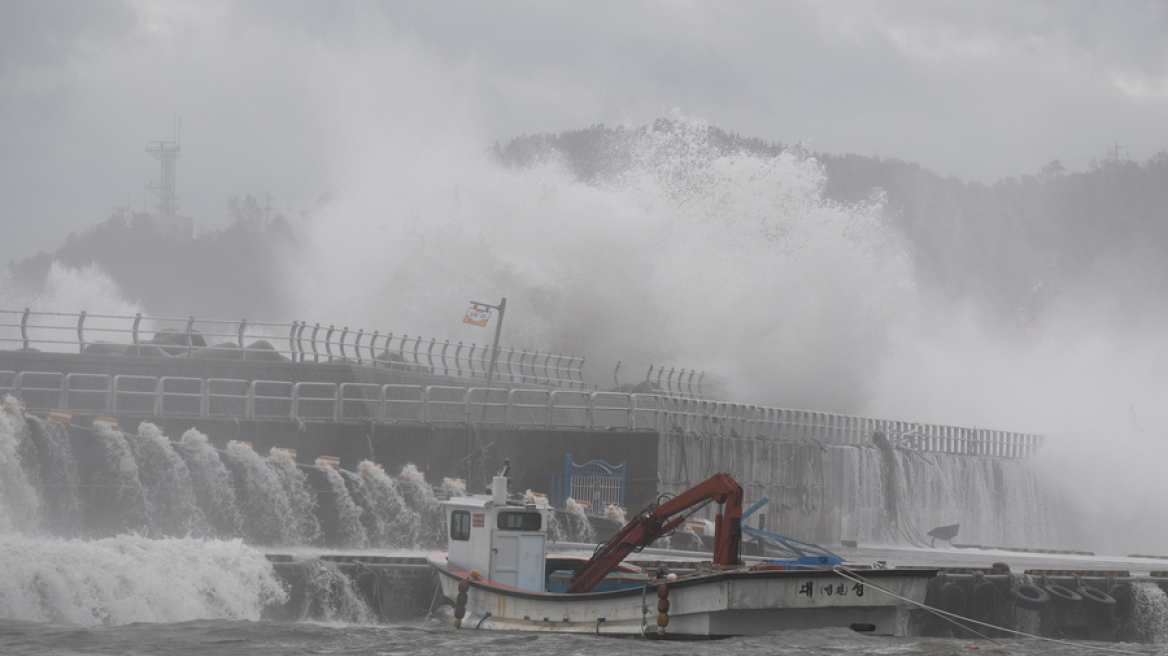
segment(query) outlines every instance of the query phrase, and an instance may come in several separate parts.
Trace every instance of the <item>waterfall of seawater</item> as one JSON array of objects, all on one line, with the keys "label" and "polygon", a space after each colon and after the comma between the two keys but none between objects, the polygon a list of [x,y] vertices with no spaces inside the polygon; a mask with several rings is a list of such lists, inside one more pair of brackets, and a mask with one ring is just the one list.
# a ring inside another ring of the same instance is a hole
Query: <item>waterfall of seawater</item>
[{"label": "waterfall of seawater", "polygon": [[187,538],[152,539],[128,535],[89,541],[6,535],[0,536],[0,561],[6,574],[0,580],[0,617],[25,620],[92,625],[137,622],[175,622],[206,618],[258,620],[265,606],[286,600],[286,593],[263,554],[238,542]]},{"label": "waterfall of seawater", "polygon": [[334,469],[331,465],[317,461],[316,468],[326,479],[332,502],[332,517],[336,523],[336,532],[341,545],[352,548],[367,547],[369,543],[366,529],[361,522],[361,518],[364,513],[363,509],[357,504],[349,493],[345,478],[340,471]]},{"label": "waterfall of seawater", "polygon": [[1130,623],[1133,634],[1125,637],[1136,642],[1163,644],[1168,642],[1168,596],[1158,585],[1148,582],[1132,584],[1132,590],[1134,602],[1133,617]]},{"label": "waterfall of seawater", "polygon": [[710,435],[671,433],[659,442],[659,473],[666,491],[677,493],[719,471],[732,471],[744,488],[749,503],[767,496],[771,500],[764,509],[767,529],[790,537],[832,545],[848,539],[867,544],[929,546],[928,531],[940,526],[961,525],[954,542],[1002,547],[1069,548],[1066,501],[1045,484],[1026,460],[926,453],[889,445],[827,446],[808,441],[773,441]]},{"label": "waterfall of seawater", "polygon": [[[436,497],[416,468],[400,483],[371,462],[362,462],[357,472],[297,464],[290,453],[276,449],[264,457],[242,442],[215,449],[206,435],[190,429],[176,443],[148,422],[132,435],[114,430],[72,428],[3,410],[0,415],[0,554],[7,576],[0,584],[0,618],[87,624],[191,620],[200,618],[259,619],[264,609],[289,602],[291,590],[258,548],[302,547],[423,549],[441,546],[442,520]],[[377,618],[355,586],[335,565],[298,556],[296,618],[368,624]]]},{"label": "waterfall of seawater", "polygon": [[840,536],[859,542],[927,546],[932,542],[926,534],[935,527],[957,524],[961,526],[954,542],[992,547],[1067,548],[1067,512],[1062,499],[1041,485],[1027,461],[961,456],[879,447],[840,447],[829,450],[840,471],[830,479],[840,483],[837,489],[824,491],[841,510]]}]

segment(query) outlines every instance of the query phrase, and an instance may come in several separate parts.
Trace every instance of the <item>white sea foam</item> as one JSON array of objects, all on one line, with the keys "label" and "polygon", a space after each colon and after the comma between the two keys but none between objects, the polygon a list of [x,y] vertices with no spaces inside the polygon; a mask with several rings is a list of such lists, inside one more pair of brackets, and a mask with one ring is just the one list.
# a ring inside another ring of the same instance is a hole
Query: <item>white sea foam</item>
[{"label": "white sea foam", "polygon": [[130,536],[90,541],[50,539],[0,535],[0,566],[6,574],[0,578],[0,618],[88,625],[139,622],[175,622],[203,619],[259,620],[266,605],[286,601],[287,595],[263,554],[239,542],[182,538],[152,539]]},{"label": "white sea foam", "polygon": [[[823,172],[816,162],[789,154],[768,158],[718,151],[700,122],[680,119],[672,129],[649,131],[629,147],[637,155],[629,168],[589,187],[552,162],[526,171],[506,169],[474,153],[439,171],[421,170],[371,186],[346,189],[313,227],[313,254],[305,263],[316,293],[303,294],[305,315],[328,316],[351,325],[383,326],[470,341],[486,341],[482,332],[457,322],[468,298],[485,301],[508,297],[505,343],[588,356],[587,371],[597,384],[611,384],[614,363],[621,358],[626,382],[642,374],[649,363],[704,369],[725,381],[727,396],[737,401],[830,409],[858,408],[867,398],[888,338],[888,327],[903,312],[913,293],[908,259],[891,238],[880,201],[845,207],[823,199]],[[356,290],[352,280],[387,281],[383,286]]]}]

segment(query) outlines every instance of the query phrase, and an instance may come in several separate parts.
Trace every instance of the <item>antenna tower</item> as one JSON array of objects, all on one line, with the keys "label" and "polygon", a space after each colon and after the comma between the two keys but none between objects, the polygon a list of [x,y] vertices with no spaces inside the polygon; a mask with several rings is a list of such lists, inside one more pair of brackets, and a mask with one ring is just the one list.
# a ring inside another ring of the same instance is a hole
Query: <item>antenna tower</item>
[{"label": "antenna tower", "polygon": [[176,190],[176,178],[175,169],[180,150],[180,143],[181,123],[180,118],[176,116],[174,124],[174,141],[150,141],[146,151],[152,155],[160,162],[161,170],[161,181],[157,183],[148,183],[145,188],[159,196],[159,203],[157,207],[160,216],[176,216],[178,208],[178,198]]}]

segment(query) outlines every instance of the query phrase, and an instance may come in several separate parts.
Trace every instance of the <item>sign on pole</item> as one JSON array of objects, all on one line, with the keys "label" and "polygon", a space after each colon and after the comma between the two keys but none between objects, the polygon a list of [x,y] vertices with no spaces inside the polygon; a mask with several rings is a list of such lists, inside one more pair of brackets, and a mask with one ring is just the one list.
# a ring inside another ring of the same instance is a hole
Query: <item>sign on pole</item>
[{"label": "sign on pole", "polygon": [[464,323],[472,324],[476,326],[483,327],[487,325],[490,318],[490,308],[485,306],[476,305],[471,306],[467,311],[463,319]]},{"label": "sign on pole", "polygon": [[498,357],[498,345],[504,316],[506,308],[506,297],[497,305],[471,301],[471,306],[464,317],[463,322],[482,327],[486,326],[490,318],[490,309],[497,309],[499,313],[499,318],[497,322],[491,353],[491,358],[486,380],[488,389],[492,385]]}]

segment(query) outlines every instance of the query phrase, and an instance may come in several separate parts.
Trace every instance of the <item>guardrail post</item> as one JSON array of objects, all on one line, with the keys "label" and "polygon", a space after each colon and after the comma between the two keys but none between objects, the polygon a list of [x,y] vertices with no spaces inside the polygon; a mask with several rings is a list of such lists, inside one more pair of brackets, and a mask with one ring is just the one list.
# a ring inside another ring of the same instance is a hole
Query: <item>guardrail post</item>
[{"label": "guardrail post", "polygon": [[379,335],[379,331],[375,330],[372,335],[369,347],[370,357],[371,363],[376,363],[377,359],[376,346],[377,339]]},{"label": "guardrail post", "polygon": [[23,344],[23,349],[27,351],[30,347],[30,341],[28,335],[28,320],[31,312],[29,308],[25,308],[21,320],[21,333]]},{"label": "guardrail post", "polygon": [[142,317],[141,313],[136,313],[134,321],[132,327],[132,343],[136,346],[140,345],[139,336],[139,329]]},{"label": "guardrail post", "polygon": [[516,378],[514,371],[514,366],[513,362],[515,354],[515,348],[510,348],[506,360],[506,364],[508,372],[508,378],[510,382],[515,382]]},{"label": "guardrail post", "polygon": [[340,356],[342,360],[347,360],[347,353],[345,345],[346,340],[348,332],[349,331],[347,326],[345,326],[342,331],[339,344]]},{"label": "guardrail post", "polygon": [[195,316],[190,316],[187,325],[186,336],[188,343],[188,357],[193,357],[194,341],[193,337],[195,320]]},{"label": "guardrail post", "polygon": [[79,315],[77,326],[77,330],[79,346],[79,353],[84,353],[85,346],[84,329],[84,324],[86,316],[86,311],[82,310]]},{"label": "guardrail post", "polygon": [[469,373],[469,377],[473,378],[476,376],[475,359],[475,351],[478,345],[474,343],[468,344],[469,351],[467,357],[467,364]]},{"label": "guardrail post", "polygon": [[314,362],[319,362],[319,351],[317,345],[317,335],[320,329],[320,323],[315,323],[312,334],[310,340],[311,338],[312,351],[313,349]]},{"label": "guardrail post", "polygon": [[448,339],[444,341],[440,355],[442,363],[443,375],[445,376],[449,376],[450,368],[448,364],[447,353],[450,346],[450,342]]},{"label": "guardrail post", "polygon": [[361,341],[364,335],[363,327],[358,330],[355,340],[354,349],[357,360],[357,365],[363,365],[363,360],[361,354]]},{"label": "guardrail post", "polygon": [[335,330],[335,325],[330,325],[326,334],[324,341],[326,352],[327,361],[331,363],[333,359],[332,350],[332,342],[331,344],[332,335]]}]

